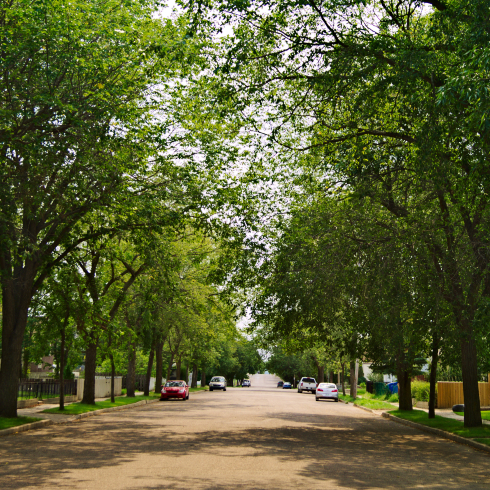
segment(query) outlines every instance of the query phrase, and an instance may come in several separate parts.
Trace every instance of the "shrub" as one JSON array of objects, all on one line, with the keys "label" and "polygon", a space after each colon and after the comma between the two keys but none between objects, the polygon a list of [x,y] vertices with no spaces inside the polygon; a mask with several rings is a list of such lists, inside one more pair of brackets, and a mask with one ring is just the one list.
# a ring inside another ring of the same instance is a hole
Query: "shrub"
[{"label": "shrub", "polygon": [[389,396],[388,401],[392,403],[397,403],[399,402],[399,398],[397,393],[396,393]]},{"label": "shrub", "polygon": [[360,385],[360,387],[365,389],[366,387],[366,383],[365,382],[361,382]]},{"label": "shrub", "polygon": [[411,384],[411,390],[412,398],[414,398],[418,401],[429,401],[430,383],[421,381],[416,381]]}]

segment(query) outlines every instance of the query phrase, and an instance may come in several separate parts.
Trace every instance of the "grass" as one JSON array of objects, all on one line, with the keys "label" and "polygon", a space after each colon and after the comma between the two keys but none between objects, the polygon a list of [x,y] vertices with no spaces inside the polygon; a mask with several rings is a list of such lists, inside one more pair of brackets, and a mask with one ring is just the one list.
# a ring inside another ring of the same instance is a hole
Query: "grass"
[{"label": "grass", "polygon": [[[490,438],[490,426],[485,425],[481,427],[473,428],[465,428],[463,422],[458,420],[446,418],[441,416],[437,416],[433,419],[429,419],[427,412],[421,410],[405,411],[396,410],[389,413],[405,420],[409,420],[423,425],[443,430],[467,438],[476,438],[483,439]],[[490,444],[489,442],[485,442],[485,444]]]},{"label": "grass", "polygon": [[398,402],[398,395],[389,393],[381,395],[377,395],[369,393],[363,388],[358,388],[357,393],[359,397],[355,399],[350,396],[339,395],[339,398],[345,401],[374,410],[393,410],[393,405],[389,402]]},{"label": "grass", "polygon": [[189,392],[208,391],[207,390],[209,389],[206,387],[199,387],[195,388],[189,388]]},{"label": "grass", "polygon": [[44,410],[43,413],[50,413],[72,415],[76,415],[88,412],[102,409],[115,407],[132,404],[144,400],[153,399],[161,395],[158,393],[152,393],[148,396],[125,397],[116,397],[114,403],[111,403],[110,399],[101,402],[97,402],[93,405],[83,404],[79,402],[70,404],[65,406],[65,410],[60,411],[58,407]]},{"label": "grass", "polygon": [[28,417],[20,417],[12,418],[0,417],[0,430],[6,429],[34,422],[36,422],[43,419]]},{"label": "grass", "polygon": [[[482,414],[481,415],[483,420],[490,420],[490,411],[484,411],[480,413]],[[457,414],[461,416],[464,416],[464,412],[454,412]]]}]

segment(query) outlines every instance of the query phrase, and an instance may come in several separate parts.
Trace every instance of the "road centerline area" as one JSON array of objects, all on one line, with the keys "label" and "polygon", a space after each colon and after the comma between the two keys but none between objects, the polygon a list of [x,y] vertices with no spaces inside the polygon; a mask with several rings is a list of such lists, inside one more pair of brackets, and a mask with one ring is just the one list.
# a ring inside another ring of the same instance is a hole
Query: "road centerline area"
[{"label": "road centerline area", "polygon": [[143,406],[122,412],[107,413],[84,421],[4,438],[0,443],[0,486],[6,489],[63,488],[86,489],[189,488],[206,489],[245,488],[283,489],[288,488],[358,488],[377,489],[400,488],[485,488],[490,480],[490,457],[486,454],[421,432],[347,405],[326,401],[316,402],[313,395],[274,388],[252,386],[252,388],[230,388],[225,392],[206,392],[191,396],[189,401],[178,400]]}]

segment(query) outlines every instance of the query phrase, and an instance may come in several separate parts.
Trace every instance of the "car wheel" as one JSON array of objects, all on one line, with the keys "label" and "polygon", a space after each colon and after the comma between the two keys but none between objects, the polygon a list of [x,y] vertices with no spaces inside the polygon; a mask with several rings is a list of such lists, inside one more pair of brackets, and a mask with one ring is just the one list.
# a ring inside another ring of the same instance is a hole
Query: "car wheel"
[{"label": "car wheel", "polygon": [[315,397],[315,400],[318,401],[319,401],[319,398]]},{"label": "car wheel", "polygon": [[210,387],[209,390],[210,391],[212,392],[213,390],[214,389]]},{"label": "car wheel", "polygon": [[223,388],[223,391],[226,391],[226,388]]},{"label": "car wheel", "polygon": [[302,393],[302,390],[298,389],[298,393]]},{"label": "car wheel", "polygon": [[316,390],[311,392],[314,394],[316,394]]},{"label": "car wheel", "polygon": [[187,396],[187,400],[189,400],[189,393]]},{"label": "car wheel", "polygon": [[335,402],[338,402],[339,401],[338,397],[336,400],[335,398]]}]

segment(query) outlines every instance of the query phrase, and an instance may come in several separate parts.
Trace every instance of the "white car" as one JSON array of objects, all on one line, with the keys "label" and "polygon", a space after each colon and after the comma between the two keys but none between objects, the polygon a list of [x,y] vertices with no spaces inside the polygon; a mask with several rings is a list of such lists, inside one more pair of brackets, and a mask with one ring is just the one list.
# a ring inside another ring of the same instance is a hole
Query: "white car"
[{"label": "white car", "polygon": [[320,383],[317,388],[315,397],[317,402],[321,399],[333,399],[336,403],[339,400],[338,395],[338,389],[336,385],[331,383]]},{"label": "white car", "polygon": [[298,393],[302,393],[304,391],[308,391],[314,394],[315,393],[317,388],[317,384],[315,379],[310,377],[302,377],[298,384]]},{"label": "white car", "polygon": [[227,383],[225,378],[220,376],[215,376],[210,380],[209,385],[209,389],[210,391],[217,390],[221,390],[226,391]]}]

